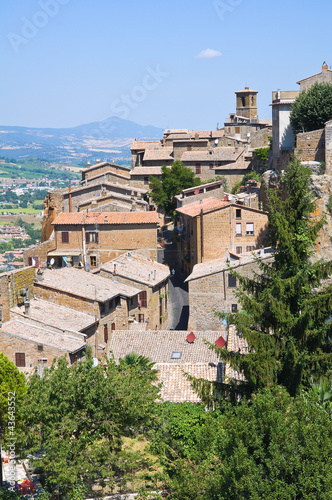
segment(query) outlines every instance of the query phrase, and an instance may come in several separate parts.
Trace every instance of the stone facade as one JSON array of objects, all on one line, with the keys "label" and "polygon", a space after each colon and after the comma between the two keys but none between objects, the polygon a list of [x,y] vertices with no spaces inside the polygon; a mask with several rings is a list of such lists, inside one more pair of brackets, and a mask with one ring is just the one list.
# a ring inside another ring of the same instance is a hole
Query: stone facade
[{"label": "stone facade", "polygon": [[97,161],[96,165],[90,166],[82,171],[82,183],[86,182],[84,181],[92,182],[101,175],[107,174],[109,179],[115,182],[123,183],[127,184],[130,179],[130,171],[127,167],[114,164],[108,162],[98,163]]},{"label": "stone facade", "polygon": [[229,201],[222,201],[211,198],[200,203],[189,205],[177,210],[180,217],[181,227],[178,245],[179,259],[182,271],[187,275],[191,273],[194,265],[218,258],[224,258],[227,251],[238,254],[256,249],[262,246],[268,231],[268,216],[266,212],[254,208],[233,203]]},{"label": "stone facade", "polygon": [[[237,279],[231,277],[229,266],[237,272],[246,277],[252,277],[254,273],[259,272],[259,268],[257,263],[253,258],[252,254],[244,254],[241,256],[230,255],[230,263],[223,259],[215,260],[207,263],[199,264],[194,267],[193,272],[187,279],[189,294],[189,319],[188,330],[202,329],[215,330],[219,330],[222,326],[222,321],[215,313],[215,311],[219,312],[234,313],[239,308],[238,299],[236,295],[237,287]],[[264,261],[268,261],[272,259],[270,249],[266,249],[260,252]]]},{"label": "stone facade", "polygon": [[56,217],[62,210],[63,195],[62,195],[61,191],[50,191],[47,195],[44,201],[44,212],[42,226],[41,238],[41,242],[47,241],[50,237],[53,231],[52,223]]},{"label": "stone facade", "polygon": [[14,271],[4,273],[0,275],[0,306],[2,313],[2,321],[7,322],[10,318],[10,309],[15,306],[23,304],[27,297],[32,297],[34,292],[33,282],[36,276],[36,269],[33,267],[27,267]]},{"label": "stone facade", "polygon": [[23,254],[24,264],[26,266],[33,266],[37,267],[41,266],[45,266],[47,262],[47,257],[48,253],[55,250],[56,248],[54,237],[54,234],[52,238],[32,248],[25,250]]},{"label": "stone facade", "polygon": [[328,65],[324,62],[322,65],[322,71],[319,73],[309,77],[302,79],[297,82],[300,86],[300,92],[305,91],[309,89],[310,87],[316,83],[325,83],[332,84],[332,70],[328,69]]},{"label": "stone facade", "polygon": [[300,133],[296,135],[296,145],[295,154],[297,158],[301,161],[306,162],[312,161],[323,162],[325,161],[325,129],[316,130],[308,132]]}]

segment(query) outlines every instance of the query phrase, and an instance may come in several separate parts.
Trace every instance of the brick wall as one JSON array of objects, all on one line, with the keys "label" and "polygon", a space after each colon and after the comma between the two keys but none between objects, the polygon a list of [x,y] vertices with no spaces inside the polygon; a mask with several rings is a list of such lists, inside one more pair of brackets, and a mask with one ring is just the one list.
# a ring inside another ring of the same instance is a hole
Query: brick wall
[{"label": "brick wall", "polygon": [[28,267],[0,275],[0,307],[2,311],[2,321],[5,322],[10,319],[10,309],[16,305],[20,305],[24,303],[24,294],[27,286],[29,293],[29,297],[32,297],[34,292],[33,281],[36,275],[36,269],[32,267]]}]

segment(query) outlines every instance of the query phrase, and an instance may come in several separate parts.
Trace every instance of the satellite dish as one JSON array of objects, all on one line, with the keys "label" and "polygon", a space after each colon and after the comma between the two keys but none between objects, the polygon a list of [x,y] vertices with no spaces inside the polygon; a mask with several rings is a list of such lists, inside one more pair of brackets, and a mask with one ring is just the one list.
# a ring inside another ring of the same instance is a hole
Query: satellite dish
[{"label": "satellite dish", "polygon": [[93,358],[92,362],[93,360],[93,367],[97,367],[99,363],[99,360],[97,358]]},{"label": "satellite dish", "polygon": [[50,263],[52,266],[55,262],[55,259],[53,258],[51,258]]},{"label": "satellite dish", "polygon": [[195,195],[198,195],[199,193],[199,189],[196,189],[194,192]]},{"label": "satellite dish", "polygon": [[90,267],[91,269],[90,263],[86,263],[85,268],[86,271],[90,271]]}]

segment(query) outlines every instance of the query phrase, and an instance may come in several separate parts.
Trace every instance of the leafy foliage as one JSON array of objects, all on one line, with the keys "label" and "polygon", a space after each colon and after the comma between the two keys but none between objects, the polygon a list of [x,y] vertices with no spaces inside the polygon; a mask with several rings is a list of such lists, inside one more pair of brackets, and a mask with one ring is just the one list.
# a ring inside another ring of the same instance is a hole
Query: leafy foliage
[{"label": "leafy foliage", "polygon": [[255,180],[258,182],[260,182],[261,178],[260,174],[253,170],[244,175],[241,181],[237,182],[233,187],[232,190],[232,194],[237,194],[240,189],[241,186],[246,184],[248,180]]},{"label": "leafy foliage", "polygon": [[[21,412],[24,395],[26,391],[26,382],[25,375],[21,372],[18,369],[4,354],[0,352],[0,441],[9,436],[7,424],[10,419],[9,408],[13,408],[14,412],[14,418],[15,426],[14,430],[15,434],[19,431],[19,427],[21,424]],[[8,406],[8,401],[11,404]]]},{"label": "leafy foliage", "polygon": [[49,490],[53,492],[58,490],[60,496],[74,495],[75,491],[82,486],[87,490],[95,483],[102,485],[106,477],[113,478],[116,461],[116,453],[121,450],[122,437],[148,423],[150,419],[159,388],[152,385],[155,375],[147,371],[141,372],[138,366],[129,366],[124,363],[117,365],[112,359],[94,368],[91,357],[75,366],[67,367],[66,361],[63,357],[49,369],[41,379],[36,373],[30,380],[24,415],[26,427],[29,431],[27,437],[27,445],[31,451],[37,452],[43,450],[41,458],[36,461],[36,465],[46,476],[46,483]]},{"label": "leafy foliage", "polygon": [[297,394],[302,387],[309,387],[312,376],[318,377],[324,374],[331,365],[332,357],[331,339],[332,325],[329,319],[332,313],[331,285],[322,286],[321,281],[329,276],[332,270],[332,262],[311,262],[313,246],[325,221],[310,218],[315,210],[313,195],[309,188],[310,170],[294,160],[290,163],[283,179],[284,185],[283,193],[272,191],[269,195],[269,223],[271,243],[275,250],[274,261],[270,265],[257,258],[261,272],[248,279],[234,272],[240,283],[238,294],[242,310],[232,316],[231,321],[235,324],[239,334],[248,341],[248,353],[229,352],[212,346],[224,361],[228,361],[233,368],[245,374],[246,382],[237,385],[237,389],[249,393],[260,388],[281,384],[293,395]]},{"label": "leafy foliage", "polygon": [[161,180],[150,176],[150,186],[151,196],[153,200],[157,205],[159,207],[164,209],[166,214],[175,219],[175,213],[176,205],[175,196],[181,193],[182,190],[201,184],[200,179],[194,174],[190,168],[185,167],[183,163],[179,161],[175,161],[171,167],[162,166],[162,176]]},{"label": "leafy foliage", "polygon": [[192,452],[190,457],[175,456],[169,461],[167,471],[169,479],[167,486],[168,498],[174,500],[240,500],[249,499],[266,500],[317,499],[328,500],[332,486],[332,473],[330,465],[332,446],[330,436],[332,429],[332,424],[327,412],[316,403],[317,399],[312,394],[305,398],[301,396],[292,399],[284,389],[277,387],[254,394],[250,402],[244,401],[239,405],[227,405],[218,420],[207,420],[202,431],[211,435],[214,439],[206,442],[205,454]]},{"label": "leafy foliage", "polygon": [[326,122],[332,119],[332,85],[328,83],[316,83],[306,91],[301,92],[293,104],[290,116],[290,122],[295,135],[300,132],[306,132],[323,128],[325,123]]},{"label": "leafy foliage", "polygon": [[269,155],[270,147],[267,147],[263,148],[259,148],[255,149],[255,153],[256,157],[260,160],[265,161],[267,160]]}]

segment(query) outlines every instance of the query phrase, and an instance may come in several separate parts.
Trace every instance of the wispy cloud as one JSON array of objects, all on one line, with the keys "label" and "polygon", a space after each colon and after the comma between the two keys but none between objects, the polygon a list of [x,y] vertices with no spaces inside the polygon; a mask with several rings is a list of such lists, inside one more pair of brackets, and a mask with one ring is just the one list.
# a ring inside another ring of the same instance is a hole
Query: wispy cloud
[{"label": "wispy cloud", "polygon": [[212,49],[206,49],[204,50],[203,50],[195,56],[195,58],[200,59],[204,59],[220,57],[222,56],[222,53],[220,51]]}]

